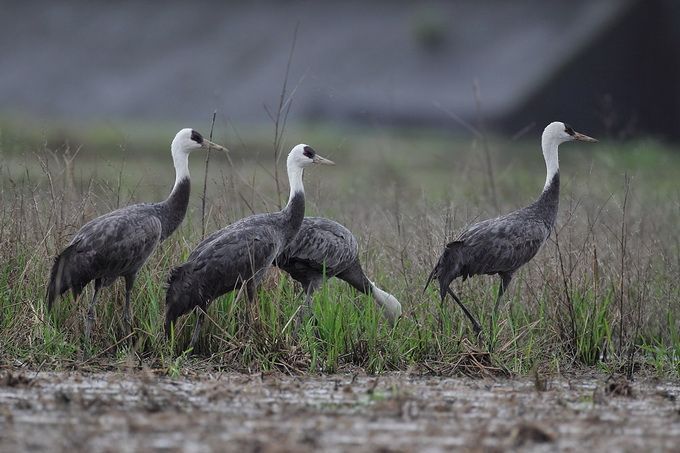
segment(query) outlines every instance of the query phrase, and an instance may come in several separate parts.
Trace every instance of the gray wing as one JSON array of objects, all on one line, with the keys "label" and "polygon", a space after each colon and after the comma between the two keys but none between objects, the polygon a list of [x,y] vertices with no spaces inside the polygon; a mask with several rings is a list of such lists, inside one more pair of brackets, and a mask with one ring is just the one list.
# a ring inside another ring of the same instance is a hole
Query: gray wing
[{"label": "gray wing", "polygon": [[248,225],[237,228],[228,227],[215,233],[201,243],[191,254],[189,258],[194,273],[200,281],[201,291],[205,298],[211,299],[234,289],[253,277],[258,280],[262,271],[270,266],[283,247],[281,236],[277,229],[269,225]]},{"label": "gray wing", "polygon": [[210,234],[205,238],[195,247],[190,256],[189,259],[193,256],[199,254],[206,248],[211,247],[212,243],[217,241],[223,237],[225,238],[233,234],[238,231],[245,231],[252,227],[263,227],[271,225],[272,217],[271,213],[253,215],[240,219],[229,225]]},{"label": "gray wing", "polygon": [[541,220],[528,216],[523,216],[521,212],[516,212],[505,216],[484,221],[474,225],[464,232],[457,241],[463,244],[462,252],[466,255],[466,275],[504,273],[513,272],[533,258],[549,235],[550,230]]},{"label": "gray wing", "polygon": [[137,209],[133,206],[110,213],[92,220],[82,227],[76,234],[71,242],[72,250],[72,258],[82,269],[82,274],[91,274],[91,278],[114,277],[137,272],[147,259],[159,242],[162,229],[160,220],[155,216],[150,214],[143,204]]},{"label": "gray wing", "polygon": [[337,222],[324,218],[310,217],[304,219],[297,236],[277,259],[278,266],[284,268],[296,265],[302,265],[321,272],[325,269],[328,275],[334,275],[344,270],[358,259],[358,245],[355,237],[347,228]]}]

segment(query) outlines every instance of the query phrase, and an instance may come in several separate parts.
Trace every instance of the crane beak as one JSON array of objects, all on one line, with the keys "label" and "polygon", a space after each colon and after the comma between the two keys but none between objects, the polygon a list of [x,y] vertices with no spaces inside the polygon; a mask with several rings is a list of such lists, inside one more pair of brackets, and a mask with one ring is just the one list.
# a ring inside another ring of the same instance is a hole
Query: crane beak
[{"label": "crane beak", "polygon": [[574,140],[584,141],[585,142],[598,142],[598,140],[583,134],[576,132],[573,134]]},{"label": "crane beak", "polygon": [[225,153],[229,151],[228,149],[220,145],[210,141],[206,139],[204,139],[202,144],[202,148],[206,149],[214,149],[225,152]]},{"label": "crane beak", "polygon": [[332,161],[321,156],[317,154],[316,153],[312,159],[313,163],[317,164],[328,165],[334,165],[336,164]]}]

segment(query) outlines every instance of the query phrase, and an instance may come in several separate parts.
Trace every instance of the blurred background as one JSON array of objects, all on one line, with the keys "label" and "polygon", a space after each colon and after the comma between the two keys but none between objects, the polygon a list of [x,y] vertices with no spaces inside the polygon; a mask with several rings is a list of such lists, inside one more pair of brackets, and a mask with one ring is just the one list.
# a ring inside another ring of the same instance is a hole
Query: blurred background
[{"label": "blurred background", "polygon": [[143,2],[71,1],[67,2],[3,0],[0,18],[0,115],[4,124],[72,127],[94,123],[115,129],[142,122],[168,126],[168,130],[187,125],[205,128],[214,109],[222,122],[240,130],[272,124],[266,105],[275,114],[291,51],[288,91],[294,94],[288,123],[328,123],[366,128],[381,126],[434,128],[465,136],[482,118],[488,130],[511,136],[531,132],[535,138],[547,122],[558,119],[597,137],[628,138],[643,135],[675,140],[680,138],[680,4],[672,0],[576,0],[552,3],[538,0],[379,1],[365,1]]},{"label": "blurred background", "polygon": [[[341,201],[368,200],[385,205],[385,188],[397,192],[400,203],[426,195],[432,199],[476,207],[473,215],[492,215],[524,204],[541,188],[545,172],[538,139],[546,123],[558,119],[602,141],[596,148],[573,144],[561,155],[567,176],[581,180],[593,171],[606,183],[588,192],[593,204],[620,190],[624,174],[632,175],[636,185],[656,199],[677,195],[678,154],[674,152],[680,135],[680,3],[671,0],[475,1],[374,1],[134,2],[79,1],[61,2],[4,0],[0,20],[0,142],[2,180],[42,182],[57,181],[81,198],[95,190],[108,205],[94,206],[89,215],[132,201],[161,199],[174,179],[168,146],[177,129],[190,126],[208,135],[213,113],[217,111],[214,138],[232,149],[231,161],[216,155],[208,173],[209,197],[237,193],[228,204],[236,209],[225,218],[277,208],[286,197],[286,183],[274,184],[274,167],[295,143],[309,143],[343,167],[306,176],[318,202],[328,215],[345,211]],[[192,158],[193,177],[200,188],[204,179],[201,157]]]},{"label": "blurred background", "polygon": [[[3,0],[0,21],[0,171],[4,188],[19,181],[32,193],[54,187],[92,204],[72,227],[96,214],[133,201],[163,199],[174,179],[168,145],[178,129],[191,126],[208,136],[215,111],[214,139],[232,149],[230,160],[215,155],[207,173],[203,172],[203,155],[192,158],[193,181],[201,190],[206,174],[211,207],[224,204],[226,212],[214,227],[252,212],[276,209],[286,200],[287,184],[275,182],[275,169],[292,146],[303,141],[340,164],[334,171],[309,172],[310,212],[357,220],[346,211],[357,199],[407,215],[399,203],[417,203],[421,197],[471,209],[462,222],[525,205],[543,185],[544,173],[539,137],[546,124],[557,119],[601,140],[595,148],[570,143],[561,156],[566,175],[580,182],[574,186],[595,206],[620,193],[625,174],[631,176],[642,202],[679,200],[677,181],[680,165],[676,142],[680,137],[680,3],[671,0],[475,1],[366,1],[140,2],[75,1],[63,2]],[[600,184],[583,188],[578,185],[593,174]]]}]

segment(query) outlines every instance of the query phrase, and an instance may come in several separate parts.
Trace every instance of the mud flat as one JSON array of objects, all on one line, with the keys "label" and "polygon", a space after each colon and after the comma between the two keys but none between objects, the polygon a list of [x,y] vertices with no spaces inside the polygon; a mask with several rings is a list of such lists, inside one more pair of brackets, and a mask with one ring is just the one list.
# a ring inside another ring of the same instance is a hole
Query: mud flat
[{"label": "mud flat", "polygon": [[71,372],[58,373],[0,370],[0,451],[198,451],[346,451],[416,451],[528,449],[538,451],[573,450],[626,451],[677,451],[680,446],[680,383],[643,379],[630,383],[601,376],[562,378],[540,383],[525,379],[490,379],[446,378],[400,373],[370,376],[348,374],[324,376],[291,376],[280,374],[204,374],[178,379],[157,376],[150,372],[91,373]]}]

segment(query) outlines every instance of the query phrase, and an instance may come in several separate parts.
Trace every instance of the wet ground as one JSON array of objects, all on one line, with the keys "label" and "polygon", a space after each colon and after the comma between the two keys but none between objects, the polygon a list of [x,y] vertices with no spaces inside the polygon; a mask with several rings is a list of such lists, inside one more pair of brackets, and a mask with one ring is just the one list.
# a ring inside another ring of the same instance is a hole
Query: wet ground
[{"label": "wet ground", "polygon": [[665,383],[647,379],[630,383],[600,377],[560,379],[545,383],[522,379],[479,379],[430,377],[406,374],[309,376],[300,377],[277,374],[202,374],[192,378],[171,379],[146,372],[84,374],[77,372],[63,373],[0,371],[0,451],[218,451],[309,451],[321,449],[332,451],[442,451],[452,449],[490,451],[513,449],[544,451],[567,450],[598,451],[677,451],[680,447],[680,383]]}]

